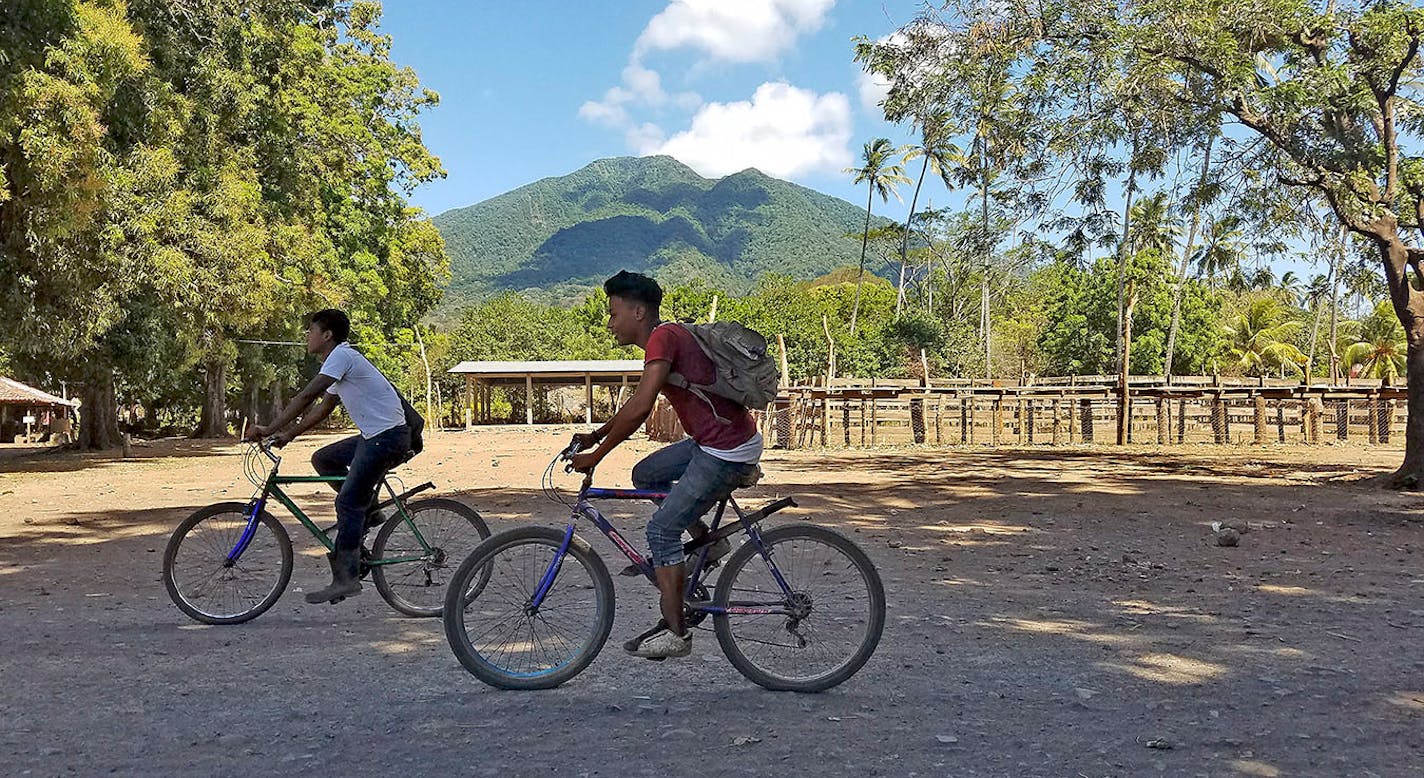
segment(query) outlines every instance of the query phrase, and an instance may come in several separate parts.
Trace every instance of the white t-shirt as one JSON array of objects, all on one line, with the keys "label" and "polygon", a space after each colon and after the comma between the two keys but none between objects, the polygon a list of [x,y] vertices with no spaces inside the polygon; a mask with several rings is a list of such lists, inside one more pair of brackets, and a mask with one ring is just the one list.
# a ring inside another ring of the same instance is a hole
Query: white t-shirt
[{"label": "white t-shirt", "polygon": [[343,341],[328,355],[322,365],[320,373],[336,380],[327,390],[328,394],[338,396],[364,438],[369,439],[383,432],[405,423],[404,410],[396,391],[388,379],[368,360],[347,343]]}]

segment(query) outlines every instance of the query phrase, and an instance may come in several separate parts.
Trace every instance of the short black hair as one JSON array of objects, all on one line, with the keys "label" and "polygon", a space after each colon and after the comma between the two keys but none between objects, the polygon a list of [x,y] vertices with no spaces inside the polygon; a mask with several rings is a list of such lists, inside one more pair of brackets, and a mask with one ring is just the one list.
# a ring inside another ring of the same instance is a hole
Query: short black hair
[{"label": "short black hair", "polygon": [[656,311],[660,306],[663,296],[663,291],[657,282],[649,276],[624,270],[606,280],[603,285],[604,292],[610,297],[618,297],[644,304]]},{"label": "short black hair", "polygon": [[347,341],[350,333],[350,320],[346,313],[337,309],[324,309],[311,314],[308,318],[308,325],[315,325],[326,331],[331,332],[334,340],[338,343]]}]

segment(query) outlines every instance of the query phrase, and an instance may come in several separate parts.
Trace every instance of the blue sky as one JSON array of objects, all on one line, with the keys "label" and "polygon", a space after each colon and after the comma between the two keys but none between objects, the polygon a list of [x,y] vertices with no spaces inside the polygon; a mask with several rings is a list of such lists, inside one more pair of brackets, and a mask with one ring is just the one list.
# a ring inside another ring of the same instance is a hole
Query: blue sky
[{"label": "blue sky", "polygon": [[[446,2],[398,0],[386,3],[383,30],[394,37],[393,59],[414,68],[425,85],[441,94],[441,104],[421,118],[426,145],[441,158],[449,177],[417,190],[413,202],[433,214],[475,203],[544,177],[562,175],[604,157],[669,153],[710,178],[750,167],[864,205],[864,194],[841,169],[854,164],[864,141],[883,135],[898,144],[910,140],[907,129],[887,124],[874,105],[876,91],[852,61],[853,36],[883,37],[912,19],[922,4],[908,0],[878,3],[825,0],[639,0],[572,2]],[[926,182],[923,198],[942,203],[949,197],[938,182]],[[876,204],[876,213],[902,218],[907,206],[892,199],[888,205]]]}]

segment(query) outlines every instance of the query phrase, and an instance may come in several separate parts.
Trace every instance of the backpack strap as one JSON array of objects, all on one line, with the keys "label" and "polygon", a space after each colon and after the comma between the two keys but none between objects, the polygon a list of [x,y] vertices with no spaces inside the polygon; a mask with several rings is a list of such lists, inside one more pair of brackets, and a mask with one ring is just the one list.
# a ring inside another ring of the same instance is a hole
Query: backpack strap
[{"label": "backpack strap", "polygon": [[[715,419],[723,425],[731,425],[732,421],[721,416],[709,396],[697,386],[688,381],[685,376],[674,371],[669,373],[664,382],[675,387],[683,389],[697,396],[707,403]],[[693,337],[690,331],[683,325],[673,322],[662,324],[658,327],[671,325],[680,327],[689,337]],[[711,361],[711,357],[706,355],[704,350],[704,355]],[[717,369],[714,361],[714,371]]]}]

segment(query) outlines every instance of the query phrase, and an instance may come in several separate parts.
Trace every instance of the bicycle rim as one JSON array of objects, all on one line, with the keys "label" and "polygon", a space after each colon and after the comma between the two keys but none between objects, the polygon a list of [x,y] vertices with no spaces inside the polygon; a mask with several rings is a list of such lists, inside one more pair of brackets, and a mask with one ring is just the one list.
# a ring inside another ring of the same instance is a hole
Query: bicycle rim
[{"label": "bicycle rim", "polygon": [[[546,688],[563,682],[585,668],[600,651],[612,625],[613,590],[607,571],[582,541],[573,540],[550,587],[537,609],[529,606],[562,542],[562,532],[544,528],[529,528],[496,535],[464,562],[446,598],[446,634],[463,665],[487,683],[506,688]],[[472,587],[483,578],[483,587],[476,595]]]},{"label": "bicycle rim", "polygon": [[237,559],[230,561],[226,558],[242,536],[248,524],[245,506],[220,506],[191,517],[176,531],[165,556],[164,574],[167,587],[176,604],[191,617],[207,623],[237,623],[257,616],[276,601],[290,578],[292,563],[290,542],[274,519],[264,514],[256,524],[250,541]]},{"label": "bicycle rim", "polygon": [[744,544],[729,562],[717,586],[715,604],[724,607],[791,611],[771,614],[739,613],[717,616],[714,621],[718,639],[733,665],[753,681],[768,688],[801,691],[819,691],[842,682],[860,668],[877,646],[884,622],[884,591],[877,572],[863,552],[841,535],[817,526],[787,525],[764,533],[762,538],[792,594],[788,597],[753,544]]}]

